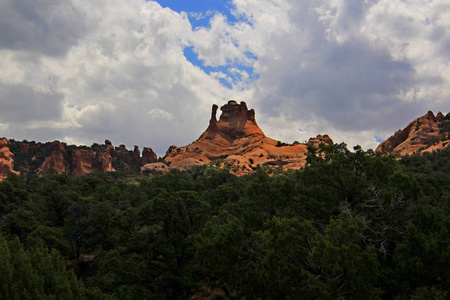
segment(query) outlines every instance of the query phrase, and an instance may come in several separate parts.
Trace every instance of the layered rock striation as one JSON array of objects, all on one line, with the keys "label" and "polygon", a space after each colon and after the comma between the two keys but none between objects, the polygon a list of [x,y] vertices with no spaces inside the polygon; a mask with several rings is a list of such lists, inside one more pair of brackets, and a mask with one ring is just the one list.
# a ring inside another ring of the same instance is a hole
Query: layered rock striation
[{"label": "layered rock striation", "polygon": [[419,152],[430,151],[434,151],[450,147],[449,133],[450,125],[450,112],[445,117],[440,111],[436,116],[430,111],[426,114],[416,119],[410,123],[402,130],[396,132],[386,140],[378,145],[375,152],[386,152],[391,154],[404,155],[409,155]]}]

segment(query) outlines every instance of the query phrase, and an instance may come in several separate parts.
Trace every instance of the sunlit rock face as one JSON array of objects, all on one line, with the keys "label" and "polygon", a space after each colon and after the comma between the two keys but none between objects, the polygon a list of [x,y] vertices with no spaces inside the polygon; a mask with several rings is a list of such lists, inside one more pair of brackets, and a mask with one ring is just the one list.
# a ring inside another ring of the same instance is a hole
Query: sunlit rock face
[{"label": "sunlit rock face", "polygon": [[14,171],[13,168],[13,154],[10,150],[9,145],[10,147],[10,142],[9,140],[5,138],[1,138],[0,141],[0,181],[4,179],[10,172],[18,174],[17,173],[19,172]]},{"label": "sunlit rock face", "polygon": [[53,144],[53,149],[51,155],[46,158],[44,162],[39,169],[39,173],[49,169],[55,169],[59,173],[70,173],[70,161],[64,146],[61,142],[55,141]]},{"label": "sunlit rock face", "polygon": [[428,113],[414,120],[403,129],[396,132],[390,137],[379,145],[376,149],[377,152],[384,152],[401,155],[409,155],[414,153],[427,151],[428,152],[450,147],[449,138],[449,133],[444,131],[447,125],[450,124],[450,113],[445,116],[440,112],[435,116],[430,110]]},{"label": "sunlit rock face", "polygon": [[[213,104],[208,129],[193,143],[183,147],[169,149],[164,160],[170,164],[170,168],[183,169],[188,169],[194,166],[214,163],[221,167],[227,167],[234,173],[238,175],[247,174],[254,171],[259,166],[281,167],[285,169],[297,169],[303,167],[306,163],[307,145],[298,143],[293,145],[279,147],[277,141],[266,136],[257,124],[255,117],[255,111],[247,108],[247,104],[243,102],[238,102],[231,100],[220,108],[221,114],[218,121],[216,117],[218,106]],[[334,143],[327,135],[319,136],[309,143],[315,145],[321,143]]]}]

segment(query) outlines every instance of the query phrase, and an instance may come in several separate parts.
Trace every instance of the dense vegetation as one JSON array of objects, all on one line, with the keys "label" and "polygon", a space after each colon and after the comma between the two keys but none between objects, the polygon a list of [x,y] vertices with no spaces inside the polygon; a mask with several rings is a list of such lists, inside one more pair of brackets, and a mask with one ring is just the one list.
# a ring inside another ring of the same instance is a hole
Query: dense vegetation
[{"label": "dense vegetation", "polygon": [[447,299],[450,286],[450,151],[406,157],[401,160],[364,151],[357,147],[353,153],[341,144],[310,151],[307,168],[298,171],[276,172],[270,177],[263,168],[249,176],[237,177],[213,166],[197,167],[185,172],[173,171],[165,175],[144,178],[132,177],[117,178],[107,173],[75,177],[49,172],[42,177],[30,176],[26,178],[11,174],[0,185],[0,299],[185,299],[202,297],[244,299]]}]

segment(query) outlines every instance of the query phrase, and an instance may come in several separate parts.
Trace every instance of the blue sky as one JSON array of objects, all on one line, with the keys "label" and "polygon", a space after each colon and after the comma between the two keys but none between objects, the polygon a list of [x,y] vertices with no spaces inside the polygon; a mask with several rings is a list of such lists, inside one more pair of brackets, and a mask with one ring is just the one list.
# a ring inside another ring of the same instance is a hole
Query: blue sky
[{"label": "blue sky", "polygon": [[228,0],[198,0],[194,1],[178,0],[159,0],[155,2],[157,2],[163,7],[167,7],[175,11],[180,12],[184,11],[184,12],[188,13],[189,19],[194,29],[199,26],[204,27],[209,27],[209,20],[214,12],[219,12],[227,16],[228,22],[235,22],[236,20],[235,16],[231,12],[233,8],[233,4]]},{"label": "blue sky", "polygon": [[428,111],[447,113],[450,105],[450,4],[448,0],[420,1],[387,0],[369,1],[303,0],[210,0],[206,1],[142,0],[114,0],[102,1],[80,0],[42,0],[26,1],[2,0],[0,14],[0,121],[0,136],[23,140],[49,141],[58,140],[68,143],[89,145],[109,139],[114,145],[125,144],[130,150],[135,145],[151,147],[162,156],[170,145],[184,146],[197,139],[207,127],[213,103],[222,106],[230,99],[246,102],[249,108],[255,109],[258,124],[267,136],[285,142],[304,141],[319,134],[328,134],[336,142],[344,141],[351,147],[358,144],[365,148],[375,148],[380,142]]},{"label": "blue sky", "polygon": [[[211,18],[217,14],[221,14],[225,16],[228,23],[233,24],[237,22],[236,16],[232,13],[234,6],[230,0],[208,0],[193,1],[171,0],[158,0],[157,2],[163,7],[167,7],[179,13],[183,12],[187,13],[191,25],[194,30],[200,28],[211,28],[210,24]],[[209,75],[213,72],[226,74],[226,78],[218,78],[219,82],[225,87],[231,89],[233,85],[243,79],[241,75],[234,72],[230,72],[230,69],[237,69],[245,71],[249,75],[251,80],[257,79],[258,75],[254,73],[254,68],[235,61],[227,61],[226,64],[218,66],[205,65],[204,61],[198,58],[198,54],[193,46],[183,48],[183,52],[186,59],[196,66],[200,67],[203,71]],[[248,58],[257,59],[253,53],[247,53]],[[247,20],[240,19],[243,23]]]}]

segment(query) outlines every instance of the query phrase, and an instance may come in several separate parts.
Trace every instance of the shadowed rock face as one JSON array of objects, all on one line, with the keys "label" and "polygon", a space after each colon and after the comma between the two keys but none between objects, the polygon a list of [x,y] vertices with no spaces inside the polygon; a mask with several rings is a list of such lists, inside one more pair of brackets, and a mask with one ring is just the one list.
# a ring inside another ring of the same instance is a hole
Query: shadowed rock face
[{"label": "shadowed rock face", "polygon": [[156,162],[157,160],[157,155],[152,149],[148,147],[144,147],[142,155],[140,164],[141,166],[146,164]]},{"label": "shadowed rock face", "polygon": [[[223,166],[232,166],[231,171],[238,175],[242,175],[252,172],[257,165],[281,166],[285,169],[297,169],[303,167],[306,162],[307,144],[297,144],[289,146],[277,147],[278,142],[266,136],[256,123],[255,114],[253,109],[248,110],[246,102],[238,102],[231,100],[220,108],[221,114],[218,121],[216,116],[218,107],[214,103],[208,127],[198,140],[188,146],[169,149],[165,157],[166,161],[170,163],[170,168],[185,169],[198,165],[208,164],[215,161]],[[325,135],[316,137],[311,143],[316,144],[321,142],[328,143],[333,143],[329,136]]]},{"label": "shadowed rock face", "polygon": [[238,104],[235,100],[231,100],[220,108],[222,112],[219,121],[217,121],[216,116],[218,106],[214,104],[212,108],[212,112],[209,127],[199,138],[214,139],[218,133],[223,139],[232,142],[237,139],[257,135],[262,137],[266,137],[255,121],[255,114],[254,109],[248,110],[245,101]]},{"label": "shadowed rock face", "polygon": [[315,138],[310,138],[307,143],[308,146],[312,146],[317,147],[322,143],[327,144],[333,144],[333,140],[326,134],[322,136],[322,135],[318,134]]},{"label": "shadowed rock face", "polygon": [[450,120],[450,114],[444,117],[444,116],[440,111],[436,116],[430,111],[423,116],[416,119],[403,129],[396,132],[390,137],[379,145],[376,149],[377,152],[384,152],[402,155],[409,155],[417,152],[439,150],[450,146],[448,133],[442,131],[444,127]]}]

